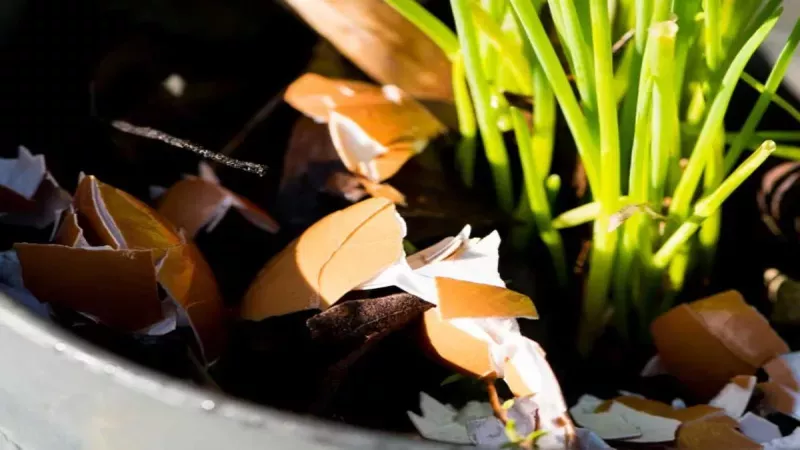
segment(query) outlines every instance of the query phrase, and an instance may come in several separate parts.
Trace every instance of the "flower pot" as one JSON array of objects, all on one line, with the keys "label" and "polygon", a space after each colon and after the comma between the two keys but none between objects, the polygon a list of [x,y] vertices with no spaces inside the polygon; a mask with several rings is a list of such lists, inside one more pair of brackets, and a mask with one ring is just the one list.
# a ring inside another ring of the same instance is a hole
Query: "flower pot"
[{"label": "flower pot", "polygon": [[0,377],[0,448],[5,449],[167,449],[289,449],[431,449],[448,447],[301,417],[272,409],[255,406],[228,397],[197,389],[131,363],[37,319],[5,295],[0,295],[0,357],[4,362]]}]

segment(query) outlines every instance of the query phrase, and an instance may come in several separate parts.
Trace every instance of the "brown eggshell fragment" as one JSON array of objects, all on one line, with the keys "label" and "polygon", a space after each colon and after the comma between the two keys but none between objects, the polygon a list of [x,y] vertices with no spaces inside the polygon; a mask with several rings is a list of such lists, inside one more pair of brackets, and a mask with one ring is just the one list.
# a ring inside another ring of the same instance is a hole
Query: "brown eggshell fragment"
[{"label": "brown eggshell fragment", "polygon": [[72,247],[84,247],[88,246],[83,235],[83,231],[79,225],[77,216],[73,209],[71,208],[64,212],[61,223],[54,237],[54,243],[61,245]]},{"label": "brown eggshell fragment", "polygon": [[99,240],[98,244],[111,246],[115,248],[166,248],[182,244],[183,240],[169,223],[151,208],[131,195],[99,181],[93,176],[84,176],[80,182],[75,194],[74,205],[80,218],[85,219],[89,229],[84,226],[84,233],[89,235],[90,231]]},{"label": "brown eggshell fragment", "polygon": [[199,341],[202,345],[205,358],[210,361],[216,359],[220,354],[223,348],[225,340],[225,332],[221,319],[223,315],[223,303],[214,277],[211,269],[203,258],[196,246],[189,244],[184,244],[166,249],[166,254],[157,275],[159,282],[167,292],[186,312]]},{"label": "brown eggshell fragment", "polygon": [[202,228],[208,227],[209,232],[214,225],[220,221],[230,208],[234,208],[252,224],[266,231],[273,233],[279,231],[279,225],[274,219],[252,202],[223,187],[210,165],[200,162],[198,170],[199,176],[188,176],[171,186],[159,200],[158,213],[184,232],[192,239]]},{"label": "brown eggshell fragment", "polygon": [[272,233],[276,233],[280,230],[280,226],[276,220],[254,203],[246,198],[233,194],[233,205],[242,216],[252,224],[260,228],[265,231]]},{"label": "brown eggshell fragment", "polygon": [[436,277],[436,283],[439,300],[438,311],[444,320],[459,318],[511,318],[522,317],[536,319],[538,315],[535,305],[529,297],[506,288],[448,278]]},{"label": "brown eggshell fragment", "polygon": [[300,0],[289,0],[285,3],[293,8],[308,24],[369,76],[384,84],[396,84],[415,96],[443,100],[452,100],[451,62],[445,52],[416,26],[383,0],[320,0],[316,1]]},{"label": "brown eggshell fragment", "polygon": [[434,356],[455,369],[476,377],[485,377],[494,373],[494,368],[492,367],[488,343],[477,338],[451,324],[446,320],[442,319],[439,312],[435,308],[425,312],[421,329],[422,333],[422,341],[425,349]]},{"label": "brown eggshell fragment", "polygon": [[384,198],[397,205],[406,206],[406,199],[405,195],[390,185],[386,183],[379,184],[360,177],[352,177],[357,179],[359,184],[363,187],[364,191],[370,195],[371,197]]},{"label": "brown eggshell fragment", "polygon": [[386,199],[374,198],[362,201],[345,209],[330,214],[313,225],[268,263],[260,272],[244,297],[240,313],[244,319],[259,321],[269,317],[313,308],[326,309],[355,287],[372,278],[401,258],[404,231],[393,204]]},{"label": "brown eggshell fragment", "polygon": [[610,409],[613,402],[618,402],[638,411],[657,416],[674,419],[683,422],[689,422],[697,420],[702,420],[712,417],[724,417],[729,419],[724,410],[708,405],[697,405],[685,408],[674,408],[670,405],[661,402],[635,396],[620,396],[611,400],[607,400],[595,409],[595,413],[607,412]]},{"label": "brown eggshell fragment", "polygon": [[349,80],[328,78],[314,73],[306,73],[294,81],[287,89],[284,95],[284,100],[294,108],[318,122],[327,122],[330,111],[339,106],[350,104],[362,104],[387,101],[380,87],[369,83]]},{"label": "brown eggshell fragment", "polygon": [[381,182],[396,174],[409,159],[423,150],[432,138],[446,131],[443,125],[421,105],[410,100],[402,104],[391,103],[370,105],[366,107],[358,106],[339,107],[330,116],[329,128],[334,147],[347,169],[376,182]]},{"label": "brown eggshell fragment", "polygon": [[[359,129],[377,143],[384,146],[405,142],[414,144],[420,141],[426,141],[446,131],[443,125],[424,106],[410,98],[404,97],[401,103],[389,102],[369,105],[367,108],[362,105],[345,105],[337,107],[331,116],[331,120],[345,118],[357,125]],[[421,150],[426,142],[418,144],[417,151]]]},{"label": "brown eggshell fragment", "polygon": [[676,447],[681,450],[727,450],[731,449],[754,450],[759,450],[764,447],[738,431],[736,421],[726,416],[726,418],[718,418],[694,421],[682,424],[677,431]]},{"label": "brown eggshell fragment", "polygon": [[752,375],[766,362],[790,350],[786,344],[769,325],[765,318],[745,302],[737,291],[728,291],[690,304],[679,305],[656,319],[651,325],[651,331],[662,362],[667,371],[687,385],[696,395],[706,399],[711,398],[733,377],[739,375]]},{"label": "brown eggshell fragment", "polygon": [[397,174],[407,162],[419,152],[418,148],[411,144],[394,144],[387,147],[387,152],[374,159],[374,165],[381,181],[386,180]]},{"label": "brown eggshell fragment", "polygon": [[159,321],[162,317],[161,303],[158,295],[152,251],[144,250],[82,249],[56,245],[26,244],[19,243],[14,246],[21,264],[25,287],[41,302],[61,306],[91,315],[108,326],[131,332],[138,331]]},{"label": "brown eggshell fragment", "polygon": [[224,189],[217,185],[198,178],[193,177],[184,179],[171,186],[159,200],[157,211],[179,229],[183,229],[188,237],[193,237],[206,225],[212,220],[222,204],[228,196]]},{"label": "brown eggshell fragment", "polygon": [[[125,249],[140,249],[152,251],[155,261],[161,262],[157,277],[158,281],[187,313],[203,348],[206,359],[210,361],[218,356],[224,336],[222,321],[222,301],[212,271],[197,248],[176,231],[173,225],[148,206],[125,192],[103,183],[92,176],[84,176],[79,183],[74,200],[78,223],[85,224],[82,230],[90,243]],[[156,275],[152,263],[150,268]]]},{"label": "brown eggshell fragment", "polygon": [[757,389],[763,396],[763,403],[771,409],[796,418],[800,420],[797,412],[800,411],[800,394],[799,394],[776,382],[769,381],[757,384]]},{"label": "brown eggshell fragment", "polygon": [[800,384],[788,363],[783,358],[779,357],[771,360],[764,365],[763,368],[769,377],[769,381],[777,383],[795,391],[800,391]]}]

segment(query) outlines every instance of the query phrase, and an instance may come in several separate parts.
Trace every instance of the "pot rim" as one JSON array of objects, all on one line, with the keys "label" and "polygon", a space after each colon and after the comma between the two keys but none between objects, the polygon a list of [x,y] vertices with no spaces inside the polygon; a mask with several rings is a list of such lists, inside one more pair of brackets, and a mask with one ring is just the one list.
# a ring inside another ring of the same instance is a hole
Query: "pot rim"
[{"label": "pot rim", "polygon": [[[265,440],[259,448],[268,448],[269,438],[284,437],[297,443],[297,448],[398,449],[414,448],[423,449],[462,448],[463,447],[421,440],[416,440],[387,432],[360,428],[346,424],[340,424],[280,410],[239,399],[193,386],[125,359],[43,320],[0,291],[0,330],[4,328],[12,332],[31,344],[31,351],[39,352],[41,357],[60,358],[64,361],[61,365],[72,364],[82,364],[81,370],[102,376],[102,383],[120,385],[127,391],[152,403],[171,414],[189,415],[212,414],[221,420],[256,430],[254,434],[263,436]],[[15,430],[11,429],[9,435],[16,435]],[[0,350],[1,357],[6,350]],[[215,432],[206,428],[205,432]],[[52,352],[49,357],[45,352]],[[5,342],[0,348],[5,348]]]}]

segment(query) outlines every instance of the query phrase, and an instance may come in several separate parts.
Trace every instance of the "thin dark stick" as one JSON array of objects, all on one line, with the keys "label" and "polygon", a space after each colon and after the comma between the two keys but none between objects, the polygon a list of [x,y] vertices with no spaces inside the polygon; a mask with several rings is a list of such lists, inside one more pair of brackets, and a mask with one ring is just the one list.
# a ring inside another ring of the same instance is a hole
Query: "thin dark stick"
[{"label": "thin dark stick", "polygon": [[533,97],[528,95],[519,94],[507,91],[504,91],[503,94],[506,100],[510,106],[526,111],[531,111],[533,108]]},{"label": "thin dark stick", "polygon": [[495,378],[490,376],[484,379],[486,386],[490,404],[493,410],[496,417],[505,425],[508,421],[508,417],[506,412],[503,408],[499,398],[495,384]]},{"label": "thin dark stick", "polygon": [[227,156],[232,154],[235,149],[239,147],[256,126],[262,122],[265,118],[269,116],[272,112],[280,103],[283,99],[284,89],[270,99],[244,126],[225,146],[220,152],[223,155]]},{"label": "thin dark stick", "polygon": [[612,49],[612,53],[616,53],[635,35],[635,30],[631,29],[622,35],[618,41],[613,44]]},{"label": "thin dark stick", "polygon": [[238,160],[219,153],[214,152],[191,142],[169,135],[161,131],[152,128],[136,126],[124,121],[115,120],[110,123],[113,127],[123,132],[150,139],[157,140],[178,148],[189,150],[198,154],[205,158],[228,166],[237,169],[253,173],[263,177],[267,167],[264,165]]}]

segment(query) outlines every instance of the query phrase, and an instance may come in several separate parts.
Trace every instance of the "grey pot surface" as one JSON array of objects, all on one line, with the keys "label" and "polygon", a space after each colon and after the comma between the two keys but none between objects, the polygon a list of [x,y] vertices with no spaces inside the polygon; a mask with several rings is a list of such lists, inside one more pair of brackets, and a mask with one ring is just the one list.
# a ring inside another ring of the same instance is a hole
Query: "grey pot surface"
[{"label": "grey pot surface", "polygon": [[197,389],[122,359],[34,317],[8,297],[0,293],[0,450],[71,449],[101,450],[190,449],[261,449],[439,449],[452,447],[320,421],[246,403],[235,399]]}]

